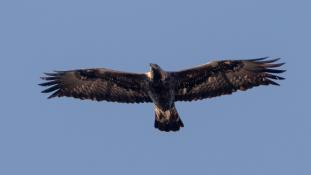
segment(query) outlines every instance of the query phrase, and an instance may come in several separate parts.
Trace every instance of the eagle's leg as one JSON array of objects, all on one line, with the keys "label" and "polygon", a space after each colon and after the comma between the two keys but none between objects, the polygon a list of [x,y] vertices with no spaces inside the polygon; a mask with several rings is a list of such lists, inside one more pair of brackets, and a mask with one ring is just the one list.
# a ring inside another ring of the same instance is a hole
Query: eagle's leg
[{"label": "eagle's leg", "polygon": [[159,130],[168,132],[171,131],[177,131],[181,128],[179,127],[184,127],[184,125],[181,119],[180,118],[175,106],[172,106],[170,109],[164,110],[156,106],[155,109],[155,120],[154,127],[159,129]]}]

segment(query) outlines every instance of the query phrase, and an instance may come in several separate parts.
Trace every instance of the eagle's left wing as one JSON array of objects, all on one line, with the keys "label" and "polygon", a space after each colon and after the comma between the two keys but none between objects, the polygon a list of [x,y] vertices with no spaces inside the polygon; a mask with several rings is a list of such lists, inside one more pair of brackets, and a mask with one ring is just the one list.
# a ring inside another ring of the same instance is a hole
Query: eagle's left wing
[{"label": "eagle's left wing", "polygon": [[58,71],[54,73],[46,73],[47,77],[42,77],[42,79],[47,81],[39,85],[43,86],[47,86],[48,88],[41,92],[46,93],[53,93],[48,98],[56,97],[60,97],[64,96],[77,98],[82,99],[88,99],[100,101],[104,100],[106,101],[128,103],[133,103],[152,102],[148,95],[146,88],[146,82],[147,76],[144,74],[129,73],[125,72],[116,71],[104,68],[100,68],[96,69],[81,69],[66,71]]},{"label": "eagle's left wing", "polygon": [[285,63],[273,63],[280,59],[264,60],[267,58],[258,58],[260,59],[240,60],[232,60],[214,61],[210,63],[193,68],[177,72],[171,72],[171,75],[175,77],[176,82],[175,97],[175,101],[187,101],[198,100],[206,98],[210,98],[218,96],[232,93],[238,90],[246,90],[256,86],[263,85],[280,85],[272,80],[281,80],[285,78],[275,75],[276,74],[286,71],[284,70],[273,69],[283,65]]}]

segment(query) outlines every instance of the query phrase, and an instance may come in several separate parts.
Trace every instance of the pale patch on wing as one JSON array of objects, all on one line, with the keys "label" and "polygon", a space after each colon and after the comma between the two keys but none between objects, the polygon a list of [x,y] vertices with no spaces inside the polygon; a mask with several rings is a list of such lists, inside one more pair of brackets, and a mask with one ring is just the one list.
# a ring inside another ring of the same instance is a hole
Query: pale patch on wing
[{"label": "pale patch on wing", "polygon": [[192,68],[192,69],[199,68],[206,65],[210,63],[212,61],[209,61],[209,62],[197,65]]},{"label": "pale patch on wing", "polygon": [[183,88],[182,94],[184,94],[184,96],[187,92],[187,88]]},{"label": "pale patch on wing", "polygon": [[203,67],[207,65],[209,65],[213,67],[214,67],[218,66],[218,62],[220,61],[216,61],[212,60],[208,62],[207,63],[198,65],[194,67],[193,68],[193,69]]},{"label": "pale patch on wing", "polygon": [[217,67],[218,65],[218,61],[210,61],[209,63],[208,61],[208,65],[212,66],[213,67]]},{"label": "pale patch on wing", "polygon": [[214,77],[210,76],[208,79],[208,83],[211,83],[216,81],[217,80],[216,77],[212,76]]}]

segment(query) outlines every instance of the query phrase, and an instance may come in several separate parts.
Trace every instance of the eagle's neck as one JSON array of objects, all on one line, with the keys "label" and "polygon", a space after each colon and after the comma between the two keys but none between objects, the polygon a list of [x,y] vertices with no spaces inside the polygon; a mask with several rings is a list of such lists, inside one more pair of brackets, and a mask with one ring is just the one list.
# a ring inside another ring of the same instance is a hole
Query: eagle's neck
[{"label": "eagle's neck", "polygon": [[158,82],[165,81],[167,77],[167,73],[164,71],[160,69],[158,70],[151,70],[150,73],[150,79],[154,82]]},{"label": "eagle's neck", "polygon": [[151,79],[154,81],[160,81],[162,79],[162,75],[160,71],[151,71]]},{"label": "eagle's neck", "polygon": [[166,72],[162,70],[159,66],[155,64],[151,64],[150,75],[149,79],[150,77],[150,79],[155,82],[164,80],[166,77]]}]

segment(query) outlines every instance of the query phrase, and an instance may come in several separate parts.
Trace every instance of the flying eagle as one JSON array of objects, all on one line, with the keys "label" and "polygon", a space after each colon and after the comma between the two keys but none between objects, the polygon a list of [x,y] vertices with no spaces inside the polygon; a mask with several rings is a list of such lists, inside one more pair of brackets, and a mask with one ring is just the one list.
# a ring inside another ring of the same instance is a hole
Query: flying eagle
[{"label": "flying eagle", "polygon": [[53,92],[48,98],[65,96],[70,97],[93,100],[126,103],[134,103],[153,102],[155,106],[155,118],[154,127],[162,131],[177,131],[184,125],[175,107],[175,101],[188,101],[199,100],[233,93],[239,90],[244,91],[253,87],[263,85],[280,85],[272,80],[282,80],[285,78],[275,75],[286,71],[284,70],[274,69],[283,65],[285,63],[274,63],[280,59],[269,59],[265,58],[242,60],[228,60],[214,61],[196,67],[175,72],[164,71],[161,67],[156,64],[150,64],[150,71],[146,73],[130,73],[112,70],[104,68],[82,69],[63,71],[56,71],[53,73],[45,73],[46,76],[41,78],[47,81],[39,85],[49,87],[41,93],[49,93]]}]

